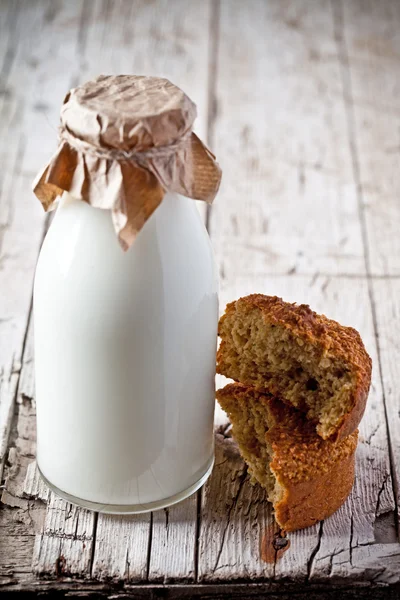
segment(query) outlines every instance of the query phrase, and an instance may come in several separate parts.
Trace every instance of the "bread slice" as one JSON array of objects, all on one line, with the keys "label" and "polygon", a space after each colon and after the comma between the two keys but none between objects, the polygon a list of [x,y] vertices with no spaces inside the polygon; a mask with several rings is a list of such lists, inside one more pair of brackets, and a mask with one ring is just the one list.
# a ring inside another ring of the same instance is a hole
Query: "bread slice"
[{"label": "bread slice", "polygon": [[339,508],[350,493],[354,478],[354,462],[358,430],[340,442],[324,441],[317,435],[313,426],[300,411],[286,405],[271,395],[264,394],[241,384],[233,383],[217,392],[217,398],[221,406],[229,415],[232,425],[232,432],[253,479],[261,484],[267,491],[269,500],[273,503],[276,521],[285,531],[292,531],[309,526],[329,516]]},{"label": "bread slice", "polygon": [[219,331],[221,342],[217,356],[217,372],[258,390],[268,392],[306,413],[308,419],[314,422],[318,434],[324,439],[343,439],[356,429],[363,415],[371,381],[371,360],[357,331],[313,312],[308,306],[287,303],[277,297],[270,297],[257,294],[244,297],[227,305],[226,311],[220,320]]}]

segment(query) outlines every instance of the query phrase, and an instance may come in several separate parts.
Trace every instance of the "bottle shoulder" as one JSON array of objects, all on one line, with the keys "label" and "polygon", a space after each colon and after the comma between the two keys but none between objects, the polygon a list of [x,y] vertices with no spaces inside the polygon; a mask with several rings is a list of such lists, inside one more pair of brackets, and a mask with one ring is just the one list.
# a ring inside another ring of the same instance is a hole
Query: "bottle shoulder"
[{"label": "bottle shoulder", "polygon": [[150,282],[162,277],[169,287],[173,285],[182,286],[183,282],[198,282],[200,287],[217,290],[216,272],[210,239],[193,200],[176,196],[166,195],[165,199],[148,220],[129,250],[124,252],[119,244],[113,227],[111,212],[92,207],[80,201],[68,202],[61,204],[45,238],[37,266],[36,278],[58,281],[60,286],[69,281],[84,288],[94,286],[102,291],[111,285],[117,288],[125,288],[132,281]]}]

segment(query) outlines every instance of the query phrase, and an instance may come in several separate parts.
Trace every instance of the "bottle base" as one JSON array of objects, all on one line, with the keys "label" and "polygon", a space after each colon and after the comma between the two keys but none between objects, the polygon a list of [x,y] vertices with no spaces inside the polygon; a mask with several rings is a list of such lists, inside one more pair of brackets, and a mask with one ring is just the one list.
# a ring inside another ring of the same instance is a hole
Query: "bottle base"
[{"label": "bottle base", "polygon": [[195,483],[182,491],[172,496],[153,502],[138,504],[123,505],[113,504],[104,504],[91,501],[80,498],[63,491],[49,481],[40,469],[38,464],[38,470],[45,484],[58,496],[72,504],[87,509],[106,514],[114,514],[125,515],[145,513],[171,506],[187,498],[203,486],[210,475],[214,465],[214,457],[213,455],[205,472]]}]

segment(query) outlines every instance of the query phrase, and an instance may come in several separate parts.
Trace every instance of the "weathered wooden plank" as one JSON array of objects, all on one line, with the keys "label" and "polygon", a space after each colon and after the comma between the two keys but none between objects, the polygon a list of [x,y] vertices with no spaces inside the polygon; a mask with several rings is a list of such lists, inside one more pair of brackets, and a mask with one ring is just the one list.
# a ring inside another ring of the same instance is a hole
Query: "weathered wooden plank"
[{"label": "weathered wooden plank", "polygon": [[342,57],[342,67],[345,84],[344,98],[347,103],[354,173],[363,217],[364,236],[368,246],[367,258],[370,272],[374,274],[400,274],[400,243],[398,233],[400,218],[400,206],[398,200],[398,192],[400,184],[398,131],[400,126],[400,111],[398,103],[398,87],[400,52],[400,4],[394,0],[379,2],[356,0],[345,2],[332,2],[338,46]]},{"label": "weathered wooden plank", "polygon": [[[5,272],[9,280],[7,298],[12,308],[23,300],[26,304],[25,327],[30,304],[33,273],[38,251],[44,217],[39,203],[29,191],[33,178],[56,147],[59,109],[66,90],[70,88],[76,75],[79,32],[82,3],[75,0],[71,2],[22,2],[18,4],[18,18],[24,18],[24,25],[15,33],[16,59],[9,71],[7,84],[12,94],[12,100],[3,106],[3,113],[7,115],[13,131],[20,143],[16,155],[17,189],[6,186],[6,197],[13,210],[8,212],[19,226],[13,238],[7,237],[11,229],[7,226],[3,247],[6,257]],[[46,517],[42,500],[47,496],[44,485],[40,490],[24,485],[28,467],[33,474],[31,464],[35,453],[35,410],[32,390],[33,384],[32,365],[28,360],[23,368],[18,396],[18,417],[17,428],[10,452],[13,462],[8,472],[3,502],[9,505],[13,503],[32,514],[40,515],[26,532],[39,534],[34,548],[33,567],[36,573],[57,574],[59,569],[75,575],[90,567],[91,547],[94,519],[92,514],[72,510],[69,504],[51,498]]]},{"label": "weathered wooden plank", "polygon": [[398,511],[400,506],[400,418],[399,371],[399,364],[398,355],[400,351],[399,341],[400,337],[400,326],[399,322],[400,310],[400,280],[378,280],[373,282],[373,294],[376,307],[376,311],[378,334],[378,344],[380,352],[381,367],[384,385],[383,385],[386,402],[386,407],[394,474],[396,482],[397,500]]},{"label": "weathered wooden plank", "polygon": [[36,461],[32,461],[27,467],[25,476],[23,494],[30,498],[39,499],[47,503],[50,499],[50,490],[46,485],[41,477],[36,464]]},{"label": "weathered wooden plank", "polygon": [[[25,526],[23,538],[28,537],[31,544],[33,535],[37,533],[31,557],[33,572],[38,575],[81,575],[90,573],[95,515],[91,512],[78,509],[51,494],[38,476],[34,460],[36,440],[36,414],[33,393],[33,340],[31,323],[27,337],[17,398],[17,407],[18,415],[12,435],[7,464],[5,486],[2,496],[3,505],[19,509]],[[3,540],[4,545],[10,545],[10,531]]]},{"label": "weathered wooden plank", "polygon": [[92,575],[96,579],[102,580],[107,579],[122,580],[128,582],[135,582],[146,581],[147,577],[151,524],[151,514],[126,516],[99,515],[96,536]]},{"label": "weathered wooden plank", "polygon": [[[338,46],[342,56],[342,66],[345,95],[347,106],[349,135],[352,153],[354,180],[357,188],[366,254],[367,273],[394,277],[400,273],[398,232],[400,217],[398,198],[398,186],[399,182],[398,165],[399,146],[397,136],[400,113],[397,107],[397,92],[396,85],[400,56],[400,36],[397,29],[400,18],[400,6],[397,2],[362,3],[357,0],[351,3],[340,2],[332,5]],[[390,435],[392,459],[397,491],[397,502],[399,498],[399,438],[400,420],[391,367],[392,356],[387,350],[393,342],[396,325],[396,297],[394,291],[397,287],[397,281],[374,280],[369,287],[376,321],[376,334],[379,344],[384,395]],[[398,351],[394,344],[392,352]]]},{"label": "weathered wooden plank", "polygon": [[51,493],[49,503],[46,510],[46,515],[43,533],[36,536],[32,567],[33,571],[36,575],[48,575],[61,576],[90,574],[93,537],[95,516],[93,512],[84,510],[65,502]]},{"label": "weathered wooden plank", "polygon": [[[25,143],[27,135],[32,135],[32,129],[26,128],[25,119],[36,77],[29,59],[35,54],[30,50],[35,44],[35,24],[44,12],[39,4],[34,1],[25,6],[19,1],[2,5],[0,31],[2,64],[0,71],[0,155],[2,167],[0,175],[0,369],[2,383],[0,393],[0,481],[7,454],[5,446],[10,434],[20,373],[24,342],[30,308],[33,273],[42,233],[44,218],[43,213],[38,203],[34,202],[30,193],[30,176],[25,170],[29,160]],[[1,506],[0,560],[2,574],[12,582],[20,582],[31,576],[31,564],[35,530],[39,529],[44,513],[25,500],[18,506],[19,500],[7,492],[13,508]],[[18,473],[18,455],[15,449],[10,455],[9,471]],[[20,406],[16,409],[21,412],[30,407]]]},{"label": "weathered wooden plank", "polygon": [[[341,58],[344,99],[346,103],[350,147],[352,158],[354,183],[357,190],[365,253],[367,275],[398,275],[397,251],[398,247],[398,224],[400,220],[397,198],[398,168],[398,140],[394,141],[393,136],[400,114],[395,107],[397,95],[395,84],[400,54],[400,38],[397,25],[400,21],[399,3],[389,1],[377,4],[371,2],[363,3],[361,12],[361,1],[350,3],[339,2],[332,4],[336,39]],[[388,423],[392,470],[398,502],[398,432],[400,424],[399,414],[389,399],[390,393],[380,355],[380,362],[385,410]],[[370,281],[369,290],[375,324],[375,332],[381,354],[381,345],[391,330],[385,318],[383,331],[379,329],[377,313],[383,309],[376,297],[376,291],[381,289],[381,281]],[[385,298],[380,295],[391,315],[395,312],[393,306],[393,295],[389,293]]]},{"label": "weathered wooden plank", "polygon": [[269,582],[257,583],[248,582],[220,584],[173,584],[166,586],[159,584],[136,584],[119,589],[111,583],[88,582],[66,578],[55,581],[47,580],[25,582],[23,586],[19,584],[5,582],[3,588],[4,592],[12,592],[15,598],[26,598],[27,592],[34,597],[40,597],[46,594],[50,596],[63,596],[75,598],[114,600],[130,598],[151,600],[155,597],[161,597],[168,600],[179,599],[191,600],[195,598],[205,600],[220,600],[228,598],[233,600],[246,600],[263,598],[273,600],[290,600],[294,597],[299,600],[398,600],[399,594],[399,587],[395,585],[390,586],[380,585],[328,586],[303,586],[288,584],[281,584],[277,586]]},{"label": "weathered wooden plank", "polygon": [[[17,419],[12,430],[11,445],[7,457],[5,488],[2,493],[0,511],[0,590],[2,585],[8,585],[22,584],[32,579],[32,557],[36,532],[40,532],[44,522],[45,512],[45,505],[40,502],[31,501],[29,494],[24,494],[24,482],[26,470],[32,464],[35,445],[35,410],[31,395],[25,395],[31,392],[31,385],[20,386],[16,405]],[[28,335],[24,355],[27,359],[27,370],[31,369],[32,336],[30,331]],[[25,365],[21,372],[21,383]],[[29,381],[31,377],[27,376],[24,381]]]},{"label": "weathered wooden plank", "polygon": [[22,512],[15,509],[5,509],[0,512],[0,533],[7,541],[7,545],[0,542],[0,593],[9,586],[9,592],[16,586],[25,586],[28,581],[32,581],[31,567],[34,536],[15,533],[11,536],[11,532],[15,530],[14,521],[19,518]]},{"label": "weathered wooden plank", "polygon": [[[37,575],[84,575],[90,572],[95,517],[94,513],[79,509],[51,494],[39,476],[34,462],[36,439],[36,414],[33,393],[33,344],[31,323],[28,331],[17,398],[17,407],[18,415],[9,450],[6,481],[2,499],[4,505],[20,509],[25,527],[23,538],[31,538],[36,534],[35,544],[31,550],[32,570]],[[6,546],[10,543],[8,530],[4,541]]]},{"label": "weathered wooden plank", "polygon": [[[385,416],[374,329],[366,279],[353,278],[303,277],[294,275],[281,277],[238,279],[230,285],[224,284],[221,293],[222,303],[254,291],[279,295],[290,301],[310,303],[315,309],[354,327],[360,331],[374,363],[373,382],[365,416],[360,427],[360,441],[357,457],[357,473],[355,486],[349,499],[337,513],[323,523],[299,532],[289,533],[290,547],[277,562],[273,571],[275,579],[289,578],[299,581],[336,581],[356,577],[370,581],[377,577],[388,578],[388,582],[393,580],[396,555],[400,548],[394,536],[394,504]],[[212,567],[225,543],[219,521],[209,517],[221,506],[234,504],[235,490],[225,482],[239,473],[236,460],[229,459],[222,469],[215,470],[205,492],[200,530],[199,576],[206,580],[213,580],[215,576]],[[227,552],[231,557],[236,557],[237,548],[241,549],[243,527],[249,527],[247,511],[239,505],[231,510],[231,535]],[[253,544],[248,574],[252,578],[261,574],[259,546],[261,542],[260,531],[255,528],[251,542],[247,542],[246,551]],[[383,574],[381,562],[372,560],[375,545],[377,558],[385,551],[388,557],[388,570]],[[229,568],[235,561],[227,562],[224,579],[237,577],[237,565]],[[259,523],[260,513],[253,514],[253,523]],[[375,543],[383,539],[389,543],[383,545]],[[236,487],[240,480],[238,476],[233,480]],[[385,514],[385,521],[379,518]],[[208,541],[214,539],[214,546]]]},{"label": "weathered wooden plank", "polygon": [[[335,134],[348,140],[348,116],[343,100],[342,52],[335,44],[333,23],[329,5],[305,3],[271,3],[258,6],[251,18],[242,5],[229,2],[229,10],[222,4],[218,84],[217,89],[220,111],[215,125],[217,154],[221,157],[228,156],[232,183],[228,191],[223,192],[211,215],[211,233],[219,264],[227,300],[253,291],[280,294],[295,301],[308,300],[314,307],[358,328],[363,332],[376,368],[378,364],[373,322],[367,284],[364,280],[320,278],[317,272],[312,279],[285,277],[265,279],[268,273],[285,271],[285,257],[290,274],[300,271],[365,274],[363,243],[359,219],[357,190],[353,180],[351,147],[341,145],[340,154],[335,151]],[[275,566],[275,577],[309,580],[337,580],[351,576],[353,553],[364,566],[354,570],[355,577],[379,577],[380,567],[367,558],[376,544],[374,527],[381,514],[388,515],[384,522],[387,556],[396,555],[397,546],[393,537],[394,505],[384,407],[379,369],[374,369],[374,382],[368,408],[361,429],[361,441],[357,457],[358,473],[352,496],[342,509],[323,524],[290,535],[291,546]],[[307,185],[302,194],[292,185],[290,189],[302,201],[301,210],[309,206],[308,216],[295,210],[297,205],[288,203],[288,182],[294,178],[288,167],[285,185],[281,185],[280,164],[284,160],[294,171],[293,156],[302,168],[298,178],[304,188],[305,169],[313,152],[320,150],[324,148],[324,187],[333,186],[337,193],[341,185],[347,190],[345,204],[320,202],[318,184],[307,176]],[[207,554],[200,556],[199,574],[205,579],[214,577],[210,566],[214,562]],[[341,248],[343,241],[335,234],[341,231],[356,241],[356,254],[349,255]],[[327,96],[335,105],[333,121],[319,121],[325,110]],[[218,530],[206,521],[201,523],[200,546],[204,535],[218,537]],[[275,208],[273,236],[263,222],[270,205]],[[326,85],[322,95],[307,97],[307,89],[312,90],[317,80]],[[324,130],[317,140],[306,126],[311,114],[315,133],[322,124]],[[240,114],[245,114],[245,135],[240,139]],[[247,518],[238,512],[235,528],[240,528]],[[281,133],[278,147],[271,135],[278,126]],[[241,27],[240,41],[232,42],[239,23]],[[259,556],[254,556],[250,572],[256,572]],[[276,168],[268,174],[264,166],[267,160]],[[270,63],[272,55],[279,71],[278,77]],[[274,149],[273,157],[265,151],[266,142]],[[253,109],[248,112],[239,110],[240,102]],[[350,209],[351,221],[344,224],[344,215]],[[231,63],[232,49],[237,47],[236,61]],[[304,99],[308,100],[309,115],[304,114]],[[235,77],[236,92],[234,96],[229,93]],[[261,64],[264,68],[265,89],[260,74]],[[220,551],[221,537],[217,549],[210,547],[210,554]],[[291,39],[290,47],[282,47],[285,39]],[[291,144],[289,133],[295,133],[295,144]],[[271,30],[269,36],[265,30],[265,21]],[[232,498],[232,491],[227,489],[226,498]],[[222,487],[222,482],[215,482],[216,490]],[[332,253],[328,250],[330,243],[336,249]],[[280,119],[282,113],[286,116],[285,125]],[[273,195],[267,186],[276,186]],[[365,311],[359,311],[360,298]],[[303,144],[299,161],[299,143]],[[226,572],[227,579],[236,574]],[[273,121],[270,114],[279,116]],[[241,537],[236,532],[235,542]]]},{"label": "weathered wooden plank", "polygon": [[24,350],[23,363],[20,375],[15,409],[17,414],[12,435],[8,456],[8,467],[5,488],[2,498],[3,503],[8,504],[15,502],[21,506],[28,507],[29,503],[24,499],[39,499],[44,502],[49,499],[49,490],[39,475],[34,458],[36,454],[36,410],[34,396],[34,371],[33,348],[33,321],[31,317],[28,328]]},{"label": "weathered wooden plank", "polygon": [[196,539],[198,494],[195,493],[185,501],[166,509],[154,512],[152,522],[152,534],[148,576],[148,580],[160,583],[168,583],[172,581],[193,581],[195,577],[196,565]]},{"label": "weathered wooden plank", "polygon": [[2,481],[3,475],[4,463],[7,452],[7,448],[12,422],[15,398],[17,391],[19,376],[19,372],[10,373],[6,371],[1,373],[0,378],[0,482]]},{"label": "weathered wooden plank", "polygon": [[31,300],[32,279],[37,254],[42,234],[43,216],[41,208],[33,201],[29,192],[29,182],[25,174],[26,156],[25,140],[27,132],[24,128],[24,115],[34,83],[34,77],[27,62],[27,45],[33,44],[34,36],[29,28],[41,12],[37,2],[31,2],[23,12],[20,1],[5,6],[0,23],[1,52],[2,62],[0,68],[0,156],[2,167],[0,175],[0,477],[1,481],[19,376],[25,334]]},{"label": "weathered wooden plank", "polygon": [[[356,192],[352,179],[351,150],[342,144],[338,153],[336,137],[347,139],[347,115],[343,101],[341,55],[335,43],[330,5],[303,3],[274,3],[254,5],[251,18],[242,3],[222,3],[217,94],[219,111],[215,126],[216,148],[219,157],[228,162],[231,182],[228,191],[223,191],[211,214],[211,232],[227,300],[254,291],[277,293],[298,301],[308,298],[315,307],[352,324],[364,332],[377,365],[374,332],[366,283],[361,280],[329,280],[317,276],[309,280],[290,277],[273,278],[273,285],[262,278],[270,272],[322,271],[336,273],[365,273],[363,247]],[[368,441],[360,444],[358,459],[359,473],[351,500],[325,524],[290,535],[291,546],[275,567],[275,578],[314,579],[337,575],[333,565],[327,576],[324,555],[331,555],[364,543],[374,543],[374,525],[377,515],[394,509],[388,457],[388,446],[379,372],[375,371],[373,391],[361,431]],[[224,541],[206,517],[200,527],[200,548],[205,536],[219,540],[215,548],[204,543],[210,553],[200,554],[199,574],[205,579],[215,577],[211,566]],[[322,188],[333,191],[331,203],[319,200]],[[255,553],[250,568],[252,575],[259,569],[259,554]],[[235,528],[240,529],[247,517],[238,510]],[[360,287],[367,312],[358,314]],[[345,188],[345,203],[339,204],[336,197]],[[322,157],[323,168],[315,169],[316,156]],[[222,480],[209,483],[218,490],[223,487]],[[344,250],[349,238],[354,245],[350,253]],[[233,497],[232,490],[224,488],[226,501]],[[236,576],[236,567],[223,575],[228,578]],[[232,43],[240,23],[241,37]],[[208,502],[211,508],[216,502],[216,492]],[[350,575],[351,563],[340,569]],[[323,90],[321,94],[312,93],[317,85]],[[327,106],[333,119],[326,121]],[[237,87],[235,96],[230,93],[233,84]],[[242,103],[246,106],[247,111],[239,111]],[[371,462],[373,466],[370,473],[366,467]],[[247,291],[234,292],[240,286]],[[234,544],[241,537],[237,531]],[[258,76],[263,68],[264,79]],[[376,413],[380,421],[376,428]],[[285,168],[283,185],[282,164]],[[268,160],[271,170],[265,168]]]},{"label": "weathered wooden plank", "polygon": [[271,273],[297,272],[302,273],[364,273],[364,261],[356,192],[353,186],[350,155],[348,147],[346,117],[342,99],[340,62],[334,38],[329,2],[253,1],[250,10],[246,3],[234,0],[221,2],[216,98],[217,113],[214,149],[225,171],[220,194],[211,213],[210,228],[222,278],[232,279],[245,273],[249,277]]},{"label": "weathered wooden plank", "polygon": [[232,438],[222,432],[216,434],[216,459],[214,471],[202,491],[202,504],[200,516],[198,577],[200,582],[244,579],[253,580],[273,576],[274,564],[264,563],[261,559],[261,546],[262,538],[267,535],[273,525],[271,506],[266,500],[265,491],[259,486],[252,486],[244,463]]},{"label": "weathered wooden plank", "polygon": [[[2,447],[8,434],[19,371],[24,337],[27,325],[34,268],[43,230],[44,217],[42,209],[29,191],[32,177],[43,163],[45,152],[54,148],[56,125],[48,136],[49,124],[43,114],[53,103],[59,103],[55,81],[52,76],[60,54],[55,48],[51,52],[51,45],[62,42],[60,35],[50,36],[50,2],[34,2],[10,2],[5,8],[1,36],[4,41],[4,58],[1,71],[0,120],[0,155],[2,162],[0,197],[0,290],[5,290],[0,295],[0,369],[3,379],[0,406],[2,428],[0,442]],[[67,76],[58,62],[59,80]],[[43,95],[48,96],[46,107],[40,101]],[[0,465],[4,463],[4,455],[0,453]],[[68,43],[61,46],[65,51],[69,50]],[[48,56],[49,60],[43,65],[43,58]],[[37,147],[31,146],[34,139]],[[58,3],[53,5],[58,11]]]}]

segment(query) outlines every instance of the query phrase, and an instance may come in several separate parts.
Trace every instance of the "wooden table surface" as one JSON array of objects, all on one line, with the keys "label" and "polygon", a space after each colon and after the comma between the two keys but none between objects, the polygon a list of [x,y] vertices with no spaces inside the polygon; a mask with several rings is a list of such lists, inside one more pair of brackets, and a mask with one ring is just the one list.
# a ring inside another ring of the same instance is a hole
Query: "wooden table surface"
[{"label": "wooden table surface", "polygon": [[[0,1],[0,477],[3,489],[0,510],[0,592],[42,592],[99,597],[267,597],[399,597],[400,557],[398,513],[400,460],[400,68],[400,2],[364,0],[189,0],[84,0]],[[228,301],[252,292],[276,294],[288,300],[308,303],[315,309],[359,330],[374,361],[373,381],[366,413],[361,425],[355,486],[347,502],[335,515],[317,525],[280,539],[263,489],[252,487],[222,411],[216,411],[216,466],[204,489],[172,508],[130,518],[107,516],[79,509],[57,498],[41,483],[35,465],[35,412],[31,315],[32,280],[46,221],[40,205],[31,192],[31,181],[56,147],[59,108],[67,89],[101,73],[163,74],[184,89],[198,104],[197,130],[215,152],[224,172],[222,188],[211,210],[200,207],[212,240],[219,269],[221,311]]]}]

